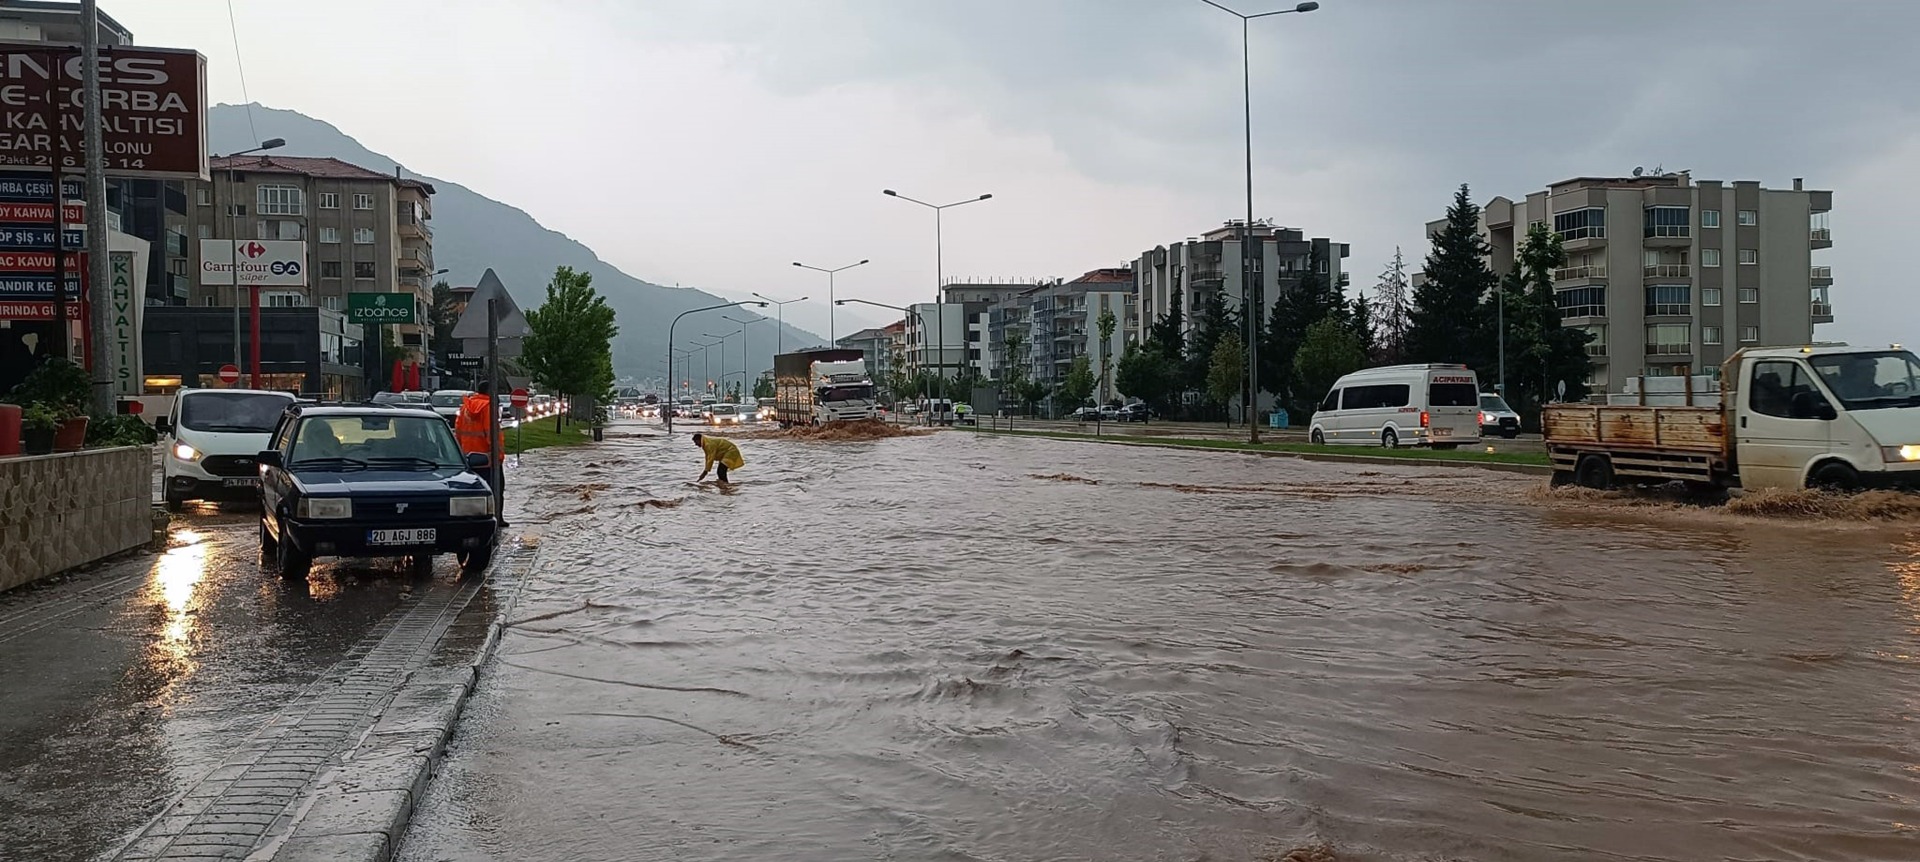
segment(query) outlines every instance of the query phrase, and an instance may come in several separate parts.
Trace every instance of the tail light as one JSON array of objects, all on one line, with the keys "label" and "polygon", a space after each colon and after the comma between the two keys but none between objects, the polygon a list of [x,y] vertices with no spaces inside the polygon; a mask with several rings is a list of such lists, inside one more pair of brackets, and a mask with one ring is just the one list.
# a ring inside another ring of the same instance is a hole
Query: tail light
[{"label": "tail light", "polygon": [[1422,411],[1420,415],[1420,423],[1421,427],[1425,428],[1430,426],[1430,414],[1426,411]]}]

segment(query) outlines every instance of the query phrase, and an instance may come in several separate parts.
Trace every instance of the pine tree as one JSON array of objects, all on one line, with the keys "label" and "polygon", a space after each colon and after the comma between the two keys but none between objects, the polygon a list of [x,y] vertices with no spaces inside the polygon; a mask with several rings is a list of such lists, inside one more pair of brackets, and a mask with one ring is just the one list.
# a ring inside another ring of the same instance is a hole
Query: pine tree
[{"label": "pine tree", "polygon": [[1480,208],[1470,200],[1468,185],[1461,184],[1447,213],[1447,225],[1432,238],[1432,247],[1425,261],[1425,282],[1413,291],[1405,349],[1407,362],[1458,362],[1478,367],[1485,365],[1491,328],[1481,313],[1483,300],[1500,284],[1485,262],[1491,249],[1479,233]]},{"label": "pine tree", "polygon": [[1365,357],[1360,340],[1352,330],[1338,320],[1329,318],[1316,323],[1308,329],[1294,362],[1297,378],[1295,386],[1299,402],[1295,409],[1307,411],[1322,399],[1340,377],[1364,367]]},{"label": "pine tree", "polygon": [[[1212,392],[1211,374],[1221,339],[1231,333],[1237,333],[1236,324],[1221,293],[1215,292],[1208,295],[1196,310],[1193,335],[1188,353],[1183,362],[1184,378],[1183,389]],[[1213,403],[1224,404],[1228,399],[1210,399]],[[1244,373],[1245,362],[1240,365]],[[1243,345],[1236,335],[1236,340]]]},{"label": "pine tree", "polygon": [[[1509,375],[1507,396],[1511,405],[1526,418],[1536,415],[1539,406],[1556,397],[1559,384],[1565,381],[1568,400],[1584,399],[1590,366],[1585,346],[1592,336],[1584,330],[1562,327],[1554,290],[1553,272],[1568,261],[1559,236],[1542,225],[1533,225],[1517,254],[1513,272],[1504,280],[1501,290],[1505,299],[1506,355]],[[1489,304],[1486,315],[1500,314]]]},{"label": "pine tree", "polygon": [[1379,352],[1378,334],[1373,307],[1363,292],[1352,301],[1348,324],[1349,328],[1359,340],[1368,362],[1374,362]]},{"label": "pine tree", "polygon": [[1165,356],[1177,360],[1185,355],[1185,344],[1183,302],[1180,290],[1174,290],[1169,297],[1167,311],[1156,321],[1150,327],[1147,340]]},{"label": "pine tree", "polygon": [[1397,245],[1392,261],[1382,273],[1374,290],[1375,300],[1373,309],[1377,322],[1379,360],[1387,364],[1403,362],[1410,323],[1411,303],[1409,281],[1401,249]]}]

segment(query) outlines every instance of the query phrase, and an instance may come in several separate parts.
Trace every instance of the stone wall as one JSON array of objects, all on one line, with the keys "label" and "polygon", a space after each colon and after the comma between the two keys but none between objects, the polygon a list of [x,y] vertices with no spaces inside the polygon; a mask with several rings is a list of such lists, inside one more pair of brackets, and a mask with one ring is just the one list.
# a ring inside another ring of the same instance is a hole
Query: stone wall
[{"label": "stone wall", "polygon": [[0,592],[145,544],[152,538],[152,450],[148,447],[125,447],[40,456],[0,458]]}]

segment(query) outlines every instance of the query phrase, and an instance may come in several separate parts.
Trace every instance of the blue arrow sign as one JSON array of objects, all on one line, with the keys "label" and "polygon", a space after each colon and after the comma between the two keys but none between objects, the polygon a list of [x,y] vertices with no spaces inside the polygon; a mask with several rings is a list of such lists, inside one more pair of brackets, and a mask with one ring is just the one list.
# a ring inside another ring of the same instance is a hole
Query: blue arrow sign
[{"label": "blue arrow sign", "polygon": [[[0,225],[0,249],[34,249],[51,250],[55,239],[55,230],[50,226],[14,225]],[[65,247],[69,249],[77,249],[83,245],[82,232],[77,230],[66,230],[64,239]]]},{"label": "blue arrow sign", "polygon": [[[53,181],[50,175],[42,173],[0,172],[0,201],[15,202],[48,202],[52,200]],[[66,199],[80,199],[84,197],[83,184],[77,179],[63,178],[61,185]]]},{"label": "blue arrow sign", "polygon": [[[50,300],[55,298],[54,284],[56,279],[52,273],[42,274],[8,274],[0,275],[0,299],[13,300],[29,299],[36,300]],[[80,282],[76,273],[68,276],[66,294],[69,300],[77,300],[80,296]]]}]

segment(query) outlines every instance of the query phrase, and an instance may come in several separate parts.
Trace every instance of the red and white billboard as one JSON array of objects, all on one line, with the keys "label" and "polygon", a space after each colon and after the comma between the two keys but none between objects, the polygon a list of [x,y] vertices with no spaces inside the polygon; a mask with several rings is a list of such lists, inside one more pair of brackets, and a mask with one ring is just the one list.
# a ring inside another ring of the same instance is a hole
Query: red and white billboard
[{"label": "red and white billboard", "polygon": [[[111,175],[177,179],[208,179],[206,117],[205,57],[192,50],[116,46],[102,50],[99,59],[105,171]],[[64,172],[77,173],[84,169],[83,59],[74,47],[41,43],[0,43],[0,169],[51,171],[56,159]]]},{"label": "red and white billboard", "polygon": [[[51,301],[25,300],[27,301],[0,300],[0,320],[51,321],[55,316],[55,303]],[[78,300],[70,300],[66,305],[67,316],[69,320],[82,320],[85,315],[85,303]]]}]

